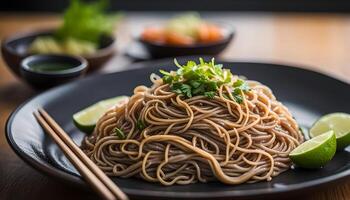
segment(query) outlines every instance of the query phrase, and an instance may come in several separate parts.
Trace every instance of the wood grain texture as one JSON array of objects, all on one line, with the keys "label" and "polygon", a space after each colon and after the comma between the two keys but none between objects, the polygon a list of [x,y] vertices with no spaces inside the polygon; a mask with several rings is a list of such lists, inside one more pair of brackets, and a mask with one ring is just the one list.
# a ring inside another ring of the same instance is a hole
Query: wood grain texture
[{"label": "wood grain texture", "polygon": [[[348,55],[350,51],[350,16],[346,15],[326,14],[293,14],[225,13],[204,13],[205,17],[215,21],[221,21],[232,25],[238,32],[234,40],[228,48],[221,56],[227,59],[245,61],[275,62],[295,65],[325,73],[350,83],[350,70],[349,63],[350,59]],[[37,93],[8,71],[1,57],[0,62],[0,189],[0,199],[97,199],[96,195],[86,190],[74,187],[43,175],[27,165],[11,150],[6,141],[4,131],[6,120],[12,111],[21,103]],[[125,70],[131,61],[123,55],[123,51],[127,48],[132,40],[131,33],[145,24],[162,23],[170,14],[164,13],[160,14],[138,13],[129,13],[116,31],[118,55],[108,62],[102,73]],[[0,40],[2,40],[5,36],[25,30],[52,27],[60,23],[57,16],[45,14],[33,14],[1,13],[0,18]],[[350,199],[350,179],[341,184],[336,184],[316,192],[312,192],[307,196],[298,197],[300,199],[323,200],[343,200]]]}]

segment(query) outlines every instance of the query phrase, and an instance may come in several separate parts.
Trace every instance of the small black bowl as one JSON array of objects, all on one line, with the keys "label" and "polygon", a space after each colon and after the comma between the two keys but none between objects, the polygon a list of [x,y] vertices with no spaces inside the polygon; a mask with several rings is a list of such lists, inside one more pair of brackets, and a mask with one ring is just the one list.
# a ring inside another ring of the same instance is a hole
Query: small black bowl
[{"label": "small black bowl", "polygon": [[137,36],[137,40],[147,49],[152,58],[174,57],[175,56],[198,55],[217,55],[223,51],[233,39],[235,33],[232,28],[221,24],[216,24],[224,31],[224,38],[220,41],[202,44],[196,44],[184,46],[172,45],[153,42],[148,41],[143,39],[139,36]]},{"label": "small black bowl", "polygon": [[[42,90],[43,89],[47,89],[79,78],[83,76],[87,70],[88,64],[84,58],[76,56],[58,55],[34,55],[26,58],[21,62],[20,71],[21,76],[25,79],[27,83],[28,83],[36,89]],[[34,69],[34,66],[40,64],[57,64],[57,63],[66,65],[65,69],[53,70],[47,71]]]}]

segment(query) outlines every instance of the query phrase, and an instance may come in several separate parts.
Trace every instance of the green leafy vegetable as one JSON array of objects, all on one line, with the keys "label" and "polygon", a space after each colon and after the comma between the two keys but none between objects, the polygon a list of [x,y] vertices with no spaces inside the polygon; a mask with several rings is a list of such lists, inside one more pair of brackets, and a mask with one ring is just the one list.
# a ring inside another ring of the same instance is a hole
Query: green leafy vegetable
[{"label": "green leafy vegetable", "polygon": [[105,14],[105,9],[107,5],[107,0],[101,0],[94,2],[87,3],[80,0],[71,0],[70,6],[65,10],[64,15],[64,21],[62,26],[57,31],[55,36],[59,39],[64,40],[68,38],[73,38],[91,42],[95,44],[99,42],[100,37],[104,35],[111,35],[113,30],[113,26],[114,22],[118,16],[113,17]]},{"label": "green leafy vegetable", "polygon": [[114,130],[115,135],[120,139],[125,139],[126,138],[124,132],[118,128],[116,127]]},{"label": "green leafy vegetable", "polygon": [[87,3],[82,0],[72,0],[69,6],[65,11],[63,19],[63,23],[52,36],[41,36],[36,38],[31,44],[28,50],[29,53],[40,54],[59,54],[82,55],[89,55],[94,53],[99,47],[101,38],[112,34],[114,25],[121,17],[121,15],[106,15],[104,12],[107,5],[107,0],[99,0],[91,3]]}]

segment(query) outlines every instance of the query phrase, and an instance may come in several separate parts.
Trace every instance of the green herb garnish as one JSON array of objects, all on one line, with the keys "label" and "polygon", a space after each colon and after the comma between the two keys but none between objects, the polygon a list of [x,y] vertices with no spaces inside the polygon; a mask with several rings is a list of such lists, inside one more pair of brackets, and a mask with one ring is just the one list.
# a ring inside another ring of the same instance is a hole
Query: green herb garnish
[{"label": "green herb garnish", "polygon": [[205,96],[210,99],[213,99],[215,95],[215,92],[213,91],[209,91],[211,92],[205,92],[204,95]]},{"label": "green herb garnish", "polygon": [[243,97],[241,93],[241,90],[237,88],[233,90],[235,91],[232,92],[232,96],[233,96],[235,101],[240,104],[243,102]]},{"label": "green herb garnish", "polygon": [[144,123],[141,119],[138,119],[136,125],[137,129],[141,131],[146,127]]},{"label": "green herb garnish", "polygon": [[244,80],[240,79],[237,80],[237,81],[233,83],[234,90],[233,90],[232,94],[236,102],[240,104],[243,102],[243,98],[242,94],[245,92],[250,91],[250,88],[249,87]]},{"label": "green herb garnish", "polygon": [[120,139],[125,139],[126,138],[124,132],[120,130],[120,129],[116,127],[114,130],[114,134]]},{"label": "green herb garnish", "polygon": [[185,97],[190,98],[194,96],[202,95],[207,97],[211,99],[215,97],[220,86],[225,84],[233,88],[232,94],[236,102],[241,103],[243,102],[242,92],[246,92],[250,90],[248,85],[246,84],[244,80],[240,79],[234,82],[232,73],[227,69],[223,69],[223,66],[220,64],[215,64],[214,58],[209,62],[205,62],[201,57],[198,64],[194,61],[188,61],[185,66],[179,64],[175,58],[174,63],[180,68],[176,71],[169,72],[162,70],[159,71],[163,76],[163,82],[169,84],[172,91],[176,93]]},{"label": "green herb garnish", "polygon": [[206,62],[201,58],[199,59],[200,63],[198,64],[193,61],[188,61],[186,65],[180,65],[175,58],[174,63],[180,68],[175,72],[167,72],[161,69],[160,71],[163,75],[163,82],[169,84],[173,92],[180,94],[188,98],[190,98],[196,95],[201,95],[205,96],[209,98],[213,98],[216,94],[219,87],[224,84],[231,84],[233,75],[228,69],[222,69],[222,65],[218,64],[215,64],[214,59],[211,60],[211,62]]},{"label": "green herb garnish", "polygon": [[88,3],[80,0],[71,0],[69,7],[65,10],[64,15],[63,25],[58,29],[55,36],[59,39],[64,40],[70,38],[72,38],[91,42],[98,45],[101,36],[106,35],[111,35],[113,31],[113,26],[115,21],[117,17],[120,18],[120,15],[116,16],[106,15],[105,12],[108,3],[107,0],[100,0],[96,2],[92,2]]}]

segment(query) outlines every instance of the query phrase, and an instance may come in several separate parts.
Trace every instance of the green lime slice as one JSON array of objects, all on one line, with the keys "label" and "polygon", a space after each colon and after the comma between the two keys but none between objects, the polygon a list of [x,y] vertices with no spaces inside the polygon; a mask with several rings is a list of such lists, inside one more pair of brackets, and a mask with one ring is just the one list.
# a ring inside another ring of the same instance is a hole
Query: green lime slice
[{"label": "green lime slice", "polygon": [[330,130],[334,130],[337,140],[337,147],[338,149],[342,149],[349,145],[350,145],[350,115],[345,113],[332,113],[326,115],[322,117],[316,122],[314,124],[310,130],[310,137],[312,138]]},{"label": "green lime slice", "polygon": [[303,143],[293,150],[289,155],[290,159],[298,166],[305,168],[319,168],[323,166],[330,161],[333,157],[336,151],[336,138],[334,132],[332,130],[325,133],[315,137]]},{"label": "green lime slice", "polygon": [[93,130],[97,122],[103,115],[105,113],[111,108],[114,106],[120,105],[124,103],[130,97],[124,96],[120,96],[116,97],[100,101],[78,112],[73,115],[73,121],[77,128],[82,131],[87,133],[91,133]]}]

